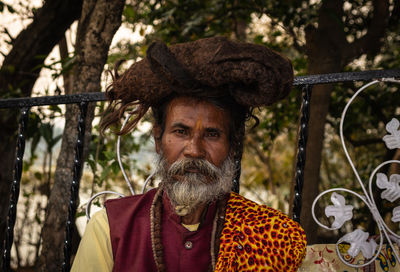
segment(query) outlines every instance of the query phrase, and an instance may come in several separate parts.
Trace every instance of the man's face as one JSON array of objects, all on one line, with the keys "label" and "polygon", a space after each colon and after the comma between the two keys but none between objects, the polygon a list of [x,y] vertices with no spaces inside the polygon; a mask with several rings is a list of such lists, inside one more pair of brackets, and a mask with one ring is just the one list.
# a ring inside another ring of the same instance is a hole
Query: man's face
[{"label": "man's face", "polygon": [[181,97],[172,100],[167,108],[164,132],[160,140],[161,128],[155,128],[156,148],[160,155],[158,167],[158,173],[162,180],[163,185],[175,209],[176,214],[184,216],[193,212],[201,204],[208,203],[230,192],[235,169],[233,161],[229,154],[230,149],[229,138],[229,115],[223,110],[208,102],[186,97]]},{"label": "man's face", "polygon": [[[206,101],[197,100],[189,97],[179,97],[172,100],[168,105],[167,109],[164,132],[160,140],[156,140],[156,148],[158,153],[162,152],[165,159],[169,165],[184,158],[200,159],[204,159],[219,168],[228,156],[230,150],[229,135],[229,124],[230,118],[227,112]],[[160,134],[161,130],[158,128]]]}]

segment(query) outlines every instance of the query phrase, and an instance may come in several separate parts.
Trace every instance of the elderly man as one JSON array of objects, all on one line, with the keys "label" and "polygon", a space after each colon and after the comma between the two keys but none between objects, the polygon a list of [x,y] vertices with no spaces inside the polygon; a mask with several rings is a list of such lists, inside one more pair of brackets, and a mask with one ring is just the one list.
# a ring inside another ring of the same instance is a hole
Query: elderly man
[{"label": "elderly man", "polygon": [[89,222],[73,265],[72,271],[296,271],[305,255],[306,240],[304,232],[299,225],[280,212],[266,206],[259,205],[233,192],[233,180],[237,179],[243,147],[245,120],[256,117],[251,113],[254,107],[271,104],[283,97],[290,91],[293,75],[290,61],[263,46],[231,42],[220,36],[167,47],[161,43],[154,43],[148,49],[147,58],[133,65],[120,77],[116,74],[113,83],[107,92],[111,102],[108,112],[102,122],[103,128],[117,123],[124,112],[133,107],[134,116],[121,133],[128,133],[151,107],[154,119],[153,135],[159,159],[157,172],[161,182],[158,188],[151,190],[145,194],[107,201],[105,210],[98,212]]}]

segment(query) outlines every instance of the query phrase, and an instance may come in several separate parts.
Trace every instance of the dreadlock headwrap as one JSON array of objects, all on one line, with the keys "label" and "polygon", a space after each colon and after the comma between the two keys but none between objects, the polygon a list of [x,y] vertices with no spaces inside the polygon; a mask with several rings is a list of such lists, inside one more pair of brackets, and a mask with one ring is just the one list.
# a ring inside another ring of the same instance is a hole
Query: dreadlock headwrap
[{"label": "dreadlock headwrap", "polygon": [[173,45],[168,48],[165,44],[158,42],[151,44],[148,49],[146,58],[134,64],[120,76],[116,72],[106,94],[110,102],[101,124],[102,132],[111,125],[119,123],[124,112],[134,106],[133,115],[131,119],[119,134],[125,134],[133,129],[148,110],[152,108],[155,115],[159,114],[160,109],[167,101],[176,96],[190,96],[207,99],[214,98],[229,104],[235,104],[232,118],[237,120],[241,125],[236,125],[231,140],[231,147],[235,154],[235,159],[241,159],[245,120],[252,116],[252,109],[259,106],[270,105],[283,98],[290,92],[293,80],[292,62],[265,46],[230,41],[223,37],[213,37],[186,43]]}]

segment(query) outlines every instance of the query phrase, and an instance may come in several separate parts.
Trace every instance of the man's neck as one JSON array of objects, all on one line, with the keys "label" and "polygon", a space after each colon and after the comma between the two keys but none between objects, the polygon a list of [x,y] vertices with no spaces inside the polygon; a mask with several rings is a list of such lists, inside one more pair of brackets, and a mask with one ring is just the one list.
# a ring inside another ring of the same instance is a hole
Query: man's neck
[{"label": "man's neck", "polygon": [[206,204],[202,204],[191,213],[182,217],[181,218],[182,221],[181,222],[186,225],[191,225],[196,224],[201,222],[202,217],[207,205]]}]

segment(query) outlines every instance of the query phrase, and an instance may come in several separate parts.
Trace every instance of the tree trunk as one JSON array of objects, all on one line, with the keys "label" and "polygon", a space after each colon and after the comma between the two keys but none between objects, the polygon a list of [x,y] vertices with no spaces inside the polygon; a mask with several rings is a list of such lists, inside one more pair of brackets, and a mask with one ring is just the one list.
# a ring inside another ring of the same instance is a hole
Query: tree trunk
[{"label": "tree trunk", "polygon": [[[44,4],[36,13],[31,24],[26,29],[22,31],[12,43],[12,48],[8,55],[4,59],[0,72],[0,98],[15,97],[30,97],[32,88],[38,77],[43,63],[46,57],[64,34],[74,20],[79,19],[82,0],[47,0]],[[0,195],[0,249],[3,253],[3,241],[5,237],[6,220],[8,211],[10,191],[15,154],[16,137],[19,111],[7,109],[0,111],[0,124],[2,131],[0,134]]]},{"label": "tree trunk", "polygon": [[[392,164],[391,163],[389,170],[389,175],[395,174],[399,174],[400,172],[400,165],[396,163]],[[392,159],[395,160],[400,160],[400,149],[396,149],[398,150],[395,153],[395,154]]]},{"label": "tree trunk", "polygon": [[[382,37],[384,36],[389,16],[388,1],[374,1],[374,12],[372,20],[367,32],[368,33],[351,43],[347,42],[342,23],[343,9],[343,0],[332,0],[328,1],[323,1],[319,13],[319,17],[318,28],[310,27],[306,27],[306,47],[309,60],[308,69],[308,74],[315,74],[339,72],[350,62],[364,53],[371,54],[376,54],[380,49]],[[304,183],[302,201],[301,224],[306,232],[308,244],[313,244],[318,242],[317,229],[317,225],[310,216],[312,203],[319,192],[318,187],[320,180],[320,173],[321,155],[323,144],[325,123],[328,112],[332,87],[331,85],[318,85],[313,88],[311,99],[308,138],[306,152],[306,162],[304,174]]]},{"label": "tree trunk", "polygon": [[[100,90],[100,79],[103,68],[107,58],[109,46],[116,31],[120,26],[124,1],[90,0],[85,0],[83,4],[82,15],[79,23],[76,44],[76,61],[74,69],[74,83],[73,92],[96,92]],[[55,173],[55,181],[50,195],[43,233],[43,243],[39,266],[39,271],[58,271],[63,261],[63,245],[65,234],[65,225],[68,212],[68,206],[72,176],[74,153],[74,149],[77,136],[77,124],[78,110],[76,105],[71,105],[67,107],[65,127],[62,140],[62,144]],[[90,104],[88,111],[85,138],[85,145],[87,149],[90,136],[91,124],[93,117],[95,104]]]}]

